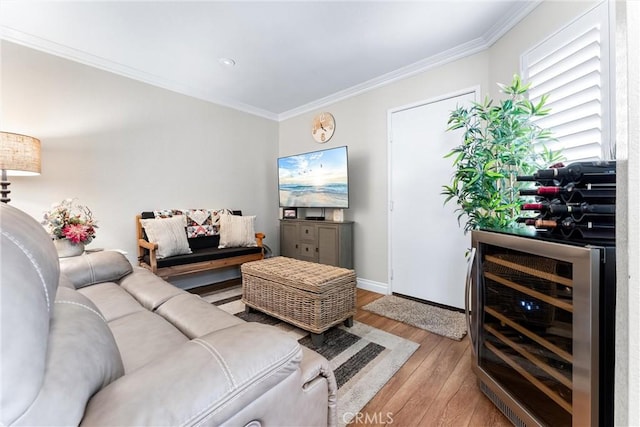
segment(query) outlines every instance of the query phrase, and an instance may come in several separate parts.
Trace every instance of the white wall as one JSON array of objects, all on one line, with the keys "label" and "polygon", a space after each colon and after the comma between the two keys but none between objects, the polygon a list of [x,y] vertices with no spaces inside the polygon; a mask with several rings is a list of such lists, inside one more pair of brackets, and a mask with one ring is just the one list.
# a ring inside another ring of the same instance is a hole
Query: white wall
[{"label": "white wall", "polygon": [[[350,208],[345,211],[345,219],[354,220],[354,266],[360,283],[368,283],[372,288],[385,289],[388,285],[387,251],[388,247],[388,157],[387,113],[390,109],[428,99],[463,88],[481,85],[486,91],[488,64],[488,54],[484,52],[445,65],[413,77],[362,94],[331,105],[323,109],[332,113],[336,120],[336,130],[333,138],[327,144],[319,145],[312,140],[310,131],[312,118],[317,110],[280,122],[280,155],[287,155],[329,147],[347,145],[349,150],[350,184]],[[425,256],[429,256],[429,244],[436,244],[416,228],[416,238],[425,242]],[[439,187],[447,182],[448,177],[433,177],[433,185]],[[439,208],[444,199],[430,201]]]},{"label": "white wall", "polygon": [[37,177],[12,177],[11,204],[39,219],[52,203],[74,196],[92,209],[99,225],[96,238],[89,247],[121,248],[127,251],[130,260],[135,261],[136,255],[134,216],[141,211],[163,208],[207,208],[230,207],[257,216],[257,229],[266,233],[268,246],[275,246],[278,240],[276,170],[278,126],[275,122],[185,96],[7,42],[1,42],[2,81],[0,127],[5,131],[23,133],[39,138],[42,144],[42,174]]}]

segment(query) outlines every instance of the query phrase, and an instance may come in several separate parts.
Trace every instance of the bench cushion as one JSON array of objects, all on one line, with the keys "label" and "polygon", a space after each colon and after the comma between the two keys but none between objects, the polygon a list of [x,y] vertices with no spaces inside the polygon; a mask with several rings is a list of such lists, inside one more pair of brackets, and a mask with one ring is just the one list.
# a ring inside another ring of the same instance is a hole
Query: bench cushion
[{"label": "bench cushion", "polygon": [[[261,247],[224,248],[222,249],[215,247],[213,248],[204,248],[192,250],[192,254],[177,255],[167,258],[157,260],[157,266],[160,268],[187,264],[221,259],[244,255],[257,254],[263,251]],[[150,260],[148,254],[143,257],[145,263],[149,264]]]}]

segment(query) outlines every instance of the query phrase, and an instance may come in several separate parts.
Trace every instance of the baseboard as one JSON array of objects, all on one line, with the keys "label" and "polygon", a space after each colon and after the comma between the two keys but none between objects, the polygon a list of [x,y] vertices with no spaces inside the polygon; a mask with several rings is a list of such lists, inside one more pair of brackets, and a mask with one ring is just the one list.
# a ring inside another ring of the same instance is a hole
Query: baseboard
[{"label": "baseboard", "polygon": [[390,294],[389,288],[388,284],[360,278],[357,278],[357,287],[366,290],[386,295]]}]

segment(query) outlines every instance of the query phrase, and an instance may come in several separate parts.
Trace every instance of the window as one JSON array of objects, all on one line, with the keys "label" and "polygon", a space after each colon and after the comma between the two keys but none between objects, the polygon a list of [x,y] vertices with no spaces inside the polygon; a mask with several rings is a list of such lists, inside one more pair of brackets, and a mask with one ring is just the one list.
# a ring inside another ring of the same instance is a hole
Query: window
[{"label": "window", "polygon": [[550,114],[537,120],[541,127],[550,129],[557,141],[547,144],[548,148],[556,150],[561,148],[568,162],[615,158],[615,145],[613,141],[610,124],[613,117],[610,99],[610,69],[608,10],[608,2],[604,2],[525,53],[521,57],[523,79],[531,84],[530,97],[532,102],[537,103],[544,94],[549,94],[547,106],[550,110]]}]

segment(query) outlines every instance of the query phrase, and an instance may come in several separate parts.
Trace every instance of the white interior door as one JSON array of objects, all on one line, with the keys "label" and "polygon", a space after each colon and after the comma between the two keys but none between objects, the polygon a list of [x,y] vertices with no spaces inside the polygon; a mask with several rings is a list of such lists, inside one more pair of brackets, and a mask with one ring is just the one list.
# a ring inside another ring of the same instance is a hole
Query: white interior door
[{"label": "white interior door", "polygon": [[449,113],[459,105],[465,105],[476,99],[474,90],[391,112],[390,171],[390,275],[392,292],[458,308],[464,308],[464,289],[466,262],[465,253],[470,246],[470,235],[465,235],[457,220],[456,206],[454,202],[443,205],[442,186],[450,183],[453,171],[452,158],[443,158],[451,149],[461,143],[462,132],[446,132]]}]

